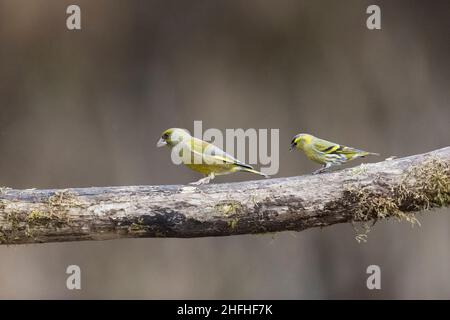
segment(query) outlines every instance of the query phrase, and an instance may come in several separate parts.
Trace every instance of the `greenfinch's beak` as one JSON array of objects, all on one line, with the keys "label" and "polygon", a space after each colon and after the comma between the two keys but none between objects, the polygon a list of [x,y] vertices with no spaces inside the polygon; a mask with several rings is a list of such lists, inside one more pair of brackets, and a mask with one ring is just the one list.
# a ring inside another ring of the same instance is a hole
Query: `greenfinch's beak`
[{"label": "greenfinch's beak", "polygon": [[161,138],[160,137],[159,141],[158,141],[156,146],[158,147],[162,147],[168,144],[167,143],[166,141],[165,141]]},{"label": "greenfinch's beak", "polygon": [[289,151],[293,152],[292,151],[296,148],[296,146],[295,142],[292,142],[290,146]]}]

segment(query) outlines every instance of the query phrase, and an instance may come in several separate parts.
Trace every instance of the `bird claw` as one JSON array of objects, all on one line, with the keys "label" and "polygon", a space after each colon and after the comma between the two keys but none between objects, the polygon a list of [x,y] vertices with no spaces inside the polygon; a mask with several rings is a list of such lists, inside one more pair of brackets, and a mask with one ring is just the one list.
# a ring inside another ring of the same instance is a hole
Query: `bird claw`
[{"label": "bird claw", "polygon": [[314,171],[312,174],[315,175],[323,173],[330,171],[328,170],[333,166],[327,165],[329,166],[323,166],[323,167],[319,169]]},{"label": "bird claw", "polygon": [[315,175],[320,174],[326,171],[325,168],[320,168],[322,169],[314,170],[316,171],[312,172],[312,175]]},{"label": "bird claw", "polygon": [[209,177],[207,177],[200,179],[197,181],[189,183],[189,185],[192,185],[197,186],[207,184],[211,181],[211,177],[207,176]]}]

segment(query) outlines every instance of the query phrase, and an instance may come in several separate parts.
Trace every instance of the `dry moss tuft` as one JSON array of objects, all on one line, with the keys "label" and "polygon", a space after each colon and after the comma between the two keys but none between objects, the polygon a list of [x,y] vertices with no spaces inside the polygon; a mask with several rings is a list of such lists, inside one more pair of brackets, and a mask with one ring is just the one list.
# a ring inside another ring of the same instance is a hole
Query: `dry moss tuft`
[{"label": "dry moss tuft", "polygon": [[450,203],[450,164],[438,158],[431,157],[421,165],[415,166],[411,168],[406,173],[401,183],[393,190],[398,199],[400,209],[404,211],[418,211],[438,207],[448,206]]},{"label": "dry moss tuft", "polygon": [[384,186],[389,185],[380,180],[375,187],[371,185],[363,187],[356,185],[352,185],[345,188],[344,193],[348,208],[355,208],[352,211],[353,221],[363,222],[363,230],[361,232],[356,229],[358,241],[364,241],[371,228],[367,222],[372,220],[375,222],[379,219],[394,218],[400,221],[406,221],[414,225],[421,225],[414,214],[419,211],[450,205],[450,165],[446,162],[435,157],[431,157],[423,163],[409,168],[404,174],[399,183],[387,191]]}]

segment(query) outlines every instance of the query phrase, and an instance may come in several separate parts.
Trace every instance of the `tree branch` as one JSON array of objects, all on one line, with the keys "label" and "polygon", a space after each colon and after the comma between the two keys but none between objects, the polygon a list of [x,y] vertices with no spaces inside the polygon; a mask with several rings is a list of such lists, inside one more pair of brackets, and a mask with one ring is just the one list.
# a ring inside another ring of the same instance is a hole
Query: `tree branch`
[{"label": "tree branch", "polygon": [[450,146],[429,153],[364,165],[325,174],[211,185],[196,187],[184,185],[76,188],[64,190],[16,190],[5,188],[0,189],[0,243],[5,244],[14,244],[147,237],[201,237],[274,232],[292,230],[298,231],[314,227],[323,227],[339,223],[374,220],[393,217],[415,222],[414,213],[435,207],[450,206]]}]

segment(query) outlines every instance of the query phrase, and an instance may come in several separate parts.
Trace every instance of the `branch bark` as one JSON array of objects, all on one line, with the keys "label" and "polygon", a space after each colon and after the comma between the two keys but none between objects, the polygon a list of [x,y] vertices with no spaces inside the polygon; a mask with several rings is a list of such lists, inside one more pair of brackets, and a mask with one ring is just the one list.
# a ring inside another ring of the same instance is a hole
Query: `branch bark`
[{"label": "branch bark", "polygon": [[435,207],[450,206],[450,146],[429,153],[375,163],[324,174],[210,185],[196,187],[184,185],[74,188],[63,190],[16,190],[5,188],[0,189],[0,243],[5,244],[15,244],[148,237],[177,237],[181,238],[219,236],[273,232],[292,230],[298,231],[315,227],[322,227],[344,222],[363,221],[392,217],[414,221],[414,213]]}]

